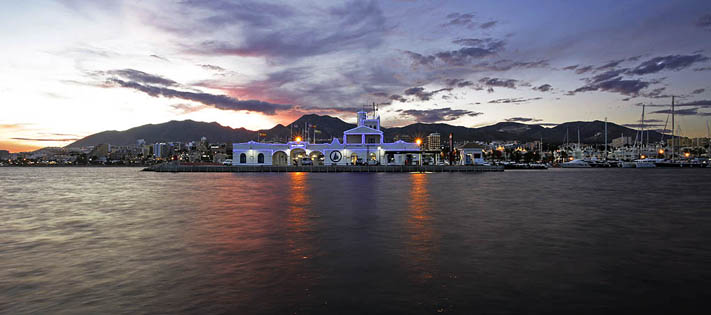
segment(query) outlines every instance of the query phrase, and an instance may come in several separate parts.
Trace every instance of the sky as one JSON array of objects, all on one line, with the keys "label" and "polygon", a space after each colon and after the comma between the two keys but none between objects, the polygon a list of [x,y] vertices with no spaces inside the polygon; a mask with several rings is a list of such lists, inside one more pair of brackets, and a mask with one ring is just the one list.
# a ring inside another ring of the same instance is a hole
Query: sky
[{"label": "sky", "polygon": [[646,128],[665,129],[672,95],[676,97],[678,130],[686,137],[706,137],[707,121],[711,119],[711,1],[271,1],[123,1],[119,0],[6,1],[0,4],[0,149],[18,152],[49,146],[63,146],[88,135],[106,130],[123,130],[146,124],[188,119],[256,130],[289,123],[304,114],[333,115],[353,123],[356,110],[377,102],[383,126],[401,126],[416,122],[439,123],[476,127],[507,121],[552,125],[569,121],[605,120],[633,127],[639,126],[644,103]]}]

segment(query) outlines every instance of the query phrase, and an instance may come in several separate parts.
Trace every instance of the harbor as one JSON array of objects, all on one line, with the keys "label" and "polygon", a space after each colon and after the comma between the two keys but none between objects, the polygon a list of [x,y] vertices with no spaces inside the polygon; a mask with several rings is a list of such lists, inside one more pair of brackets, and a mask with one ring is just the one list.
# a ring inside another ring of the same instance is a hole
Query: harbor
[{"label": "harbor", "polygon": [[220,165],[185,165],[165,163],[144,168],[143,171],[166,172],[308,172],[331,173],[342,173],[346,172],[355,173],[409,173],[413,172],[428,173],[465,172],[465,173],[478,172],[500,172],[504,171],[504,166],[474,165],[469,165],[465,166],[459,165],[387,165],[373,166],[351,165],[290,165],[284,166],[262,165],[257,166],[251,165],[240,166]]}]

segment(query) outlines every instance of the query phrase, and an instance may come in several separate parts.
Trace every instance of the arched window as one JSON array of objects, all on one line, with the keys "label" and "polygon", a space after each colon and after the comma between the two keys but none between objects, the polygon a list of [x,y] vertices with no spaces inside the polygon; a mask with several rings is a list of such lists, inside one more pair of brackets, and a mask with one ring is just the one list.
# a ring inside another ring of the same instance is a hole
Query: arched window
[{"label": "arched window", "polygon": [[241,164],[245,164],[246,162],[246,154],[242,153],[240,155],[240,162]]},{"label": "arched window", "polygon": [[257,159],[259,164],[260,163],[264,163],[264,154],[260,153],[259,152]]}]

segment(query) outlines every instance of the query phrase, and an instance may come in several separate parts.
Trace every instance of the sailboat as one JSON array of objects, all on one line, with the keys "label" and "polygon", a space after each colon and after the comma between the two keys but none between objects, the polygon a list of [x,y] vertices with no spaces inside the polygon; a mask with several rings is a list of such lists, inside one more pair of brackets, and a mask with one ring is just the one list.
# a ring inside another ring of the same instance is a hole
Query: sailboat
[{"label": "sailboat", "polygon": [[642,108],[641,130],[640,137],[638,155],[640,159],[635,160],[635,168],[655,168],[656,166],[655,161],[646,157],[641,154],[643,148],[644,138],[644,134],[645,112],[645,106],[643,103]]}]

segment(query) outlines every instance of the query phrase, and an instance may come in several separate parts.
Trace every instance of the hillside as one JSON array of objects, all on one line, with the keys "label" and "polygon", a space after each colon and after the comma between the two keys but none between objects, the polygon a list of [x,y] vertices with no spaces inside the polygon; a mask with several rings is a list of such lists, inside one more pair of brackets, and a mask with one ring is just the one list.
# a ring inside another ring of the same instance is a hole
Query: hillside
[{"label": "hillside", "polygon": [[[122,131],[106,131],[88,136],[69,145],[66,147],[78,147],[109,143],[115,145],[125,145],[134,144],[137,139],[145,139],[146,143],[177,141],[184,142],[195,141],[204,136],[212,142],[244,142],[257,139],[258,133],[266,133],[269,140],[286,141],[293,134],[290,125],[294,125],[293,135],[300,134],[303,127],[307,124],[316,125],[318,139],[330,139],[334,137],[342,137],[344,131],[356,126],[334,117],[323,115],[304,115],[289,125],[285,126],[280,124],[270,129],[253,131],[242,128],[234,129],[214,122],[210,123],[189,120],[181,121],[172,121],[160,124],[149,124]],[[477,128],[471,128],[440,123],[434,124],[416,123],[402,127],[382,128],[387,142],[399,135],[407,135],[411,137],[424,137],[433,132],[440,132],[443,143],[449,133],[453,133],[456,141],[467,140],[492,141],[496,140],[507,141],[516,140],[524,142],[544,139],[545,143],[559,144],[566,142],[566,134],[569,142],[577,142],[579,129],[581,143],[604,143],[604,121],[584,122],[578,121],[564,123],[552,128],[547,128],[539,125],[510,122],[504,122]],[[614,123],[608,123],[608,139],[616,138],[623,134],[634,138],[637,131]],[[649,141],[658,141],[663,136],[657,132],[650,132]]]}]

